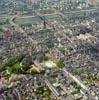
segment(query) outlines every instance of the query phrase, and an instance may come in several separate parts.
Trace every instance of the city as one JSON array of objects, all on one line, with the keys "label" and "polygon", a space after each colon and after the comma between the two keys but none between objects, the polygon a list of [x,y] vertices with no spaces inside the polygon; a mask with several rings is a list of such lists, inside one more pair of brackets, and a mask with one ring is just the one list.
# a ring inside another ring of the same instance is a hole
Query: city
[{"label": "city", "polygon": [[97,0],[0,0],[0,100],[99,100],[99,1]]}]

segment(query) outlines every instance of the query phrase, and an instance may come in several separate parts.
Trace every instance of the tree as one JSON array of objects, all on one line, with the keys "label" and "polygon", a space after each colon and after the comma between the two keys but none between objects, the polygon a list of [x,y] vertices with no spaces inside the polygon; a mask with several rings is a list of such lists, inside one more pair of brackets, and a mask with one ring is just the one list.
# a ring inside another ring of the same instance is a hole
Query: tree
[{"label": "tree", "polygon": [[64,54],[65,54],[65,49],[64,48],[60,48],[61,53]]},{"label": "tree", "polygon": [[0,26],[0,32],[3,32],[3,30]]},{"label": "tree", "polygon": [[14,64],[11,68],[12,70],[12,73],[18,74],[22,73],[22,68],[23,66],[19,63]]},{"label": "tree", "polygon": [[10,67],[19,62],[21,62],[24,57],[24,55],[22,54],[18,54],[14,55],[14,56],[9,58],[5,63],[5,64],[3,65],[8,66]]},{"label": "tree", "polygon": [[6,23],[9,23],[9,19],[6,19]]},{"label": "tree", "polygon": [[57,65],[59,68],[63,68],[65,66],[64,61],[65,60],[60,60],[57,62]]}]

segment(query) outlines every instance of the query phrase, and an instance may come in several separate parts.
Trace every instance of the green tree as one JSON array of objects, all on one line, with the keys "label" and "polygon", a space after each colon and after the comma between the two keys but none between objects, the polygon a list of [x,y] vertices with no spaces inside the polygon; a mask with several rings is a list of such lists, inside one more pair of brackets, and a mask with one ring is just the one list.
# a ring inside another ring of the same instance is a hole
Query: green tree
[{"label": "green tree", "polygon": [[22,54],[18,54],[14,55],[8,59],[5,63],[5,66],[9,66],[10,67],[19,62],[21,62],[24,57],[24,55]]},{"label": "green tree", "polygon": [[63,53],[61,54],[65,54],[65,49],[64,48],[60,48],[60,51]]},{"label": "green tree", "polygon": [[57,65],[59,68],[63,68],[65,66],[64,61],[65,60],[60,60],[57,62]]}]

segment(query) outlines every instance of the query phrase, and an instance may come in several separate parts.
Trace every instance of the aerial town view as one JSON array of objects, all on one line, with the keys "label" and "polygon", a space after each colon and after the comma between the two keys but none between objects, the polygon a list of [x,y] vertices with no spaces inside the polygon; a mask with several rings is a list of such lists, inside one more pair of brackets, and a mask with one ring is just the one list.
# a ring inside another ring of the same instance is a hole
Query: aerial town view
[{"label": "aerial town view", "polygon": [[99,0],[0,0],[0,100],[99,100]]}]

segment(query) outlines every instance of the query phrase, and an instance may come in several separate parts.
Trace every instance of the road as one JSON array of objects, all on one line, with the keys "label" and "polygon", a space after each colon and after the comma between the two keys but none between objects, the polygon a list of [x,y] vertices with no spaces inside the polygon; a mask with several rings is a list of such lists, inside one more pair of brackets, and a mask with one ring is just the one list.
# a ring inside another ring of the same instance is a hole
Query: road
[{"label": "road", "polygon": [[97,11],[97,9],[89,9],[87,10],[74,11],[69,11],[64,14],[60,12],[56,11],[55,13],[49,14],[43,14],[45,15],[38,14],[35,16],[19,16],[15,15],[11,17],[12,16],[8,17],[10,16],[5,16],[6,19],[7,17],[10,18],[10,21],[9,21],[12,26],[16,26],[20,31],[20,32],[24,33],[24,31],[17,25],[13,22],[13,19],[16,18],[22,19],[29,18],[39,17],[40,16],[41,17],[46,16],[57,15],[57,14],[62,16],[65,17],[66,17],[66,14],[73,14],[85,12]]},{"label": "road", "polygon": [[98,11],[97,9],[89,9],[87,10],[74,11],[68,11],[64,14],[60,13],[62,12],[55,11],[57,12],[50,14],[43,14],[45,15],[40,14],[40,13],[35,16],[17,16],[17,18],[30,18],[38,16],[42,16],[40,17],[47,16],[55,15],[59,14],[57,15],[67,16],[65,14],[73,14],[85,12],[89,12]]},{"label": "road", "polygon": [[74,76],[70,73],[64,68],[63,71],[64,71],[66,76],[68,75],[70,77],[77,83],[85,90],[88,91],[88,88],[80,81]]},{"label": "road", "polygon": [[[97,9],[88,9],[90,10],[85,10],[75,11],[65,12],[64,14],[60,12],[59,14],[64,18],[66,18],[66,15],[68,15],[72,17],[73,16],[77,14],[79,16],[80,14],[81,16],[83,12],[85,14],[86,12],[86,15],[91,12],[99,12]],[[85,16],[85,15],[84,14],[84,16]]]},{"label": "road", "polygon": [[36,44],[36,40],[35,42],[31,37],[32,36],[27,35],[27,33],[17,24],[13,22],[13,18],[14,19],[18,16],[14,16],[10,19],[9,23],[16,28],[17,32],[18,30],[19,32],[24,34],[24,36],[26,36],[29,40],[31,43]]},{"label": "road", "polygon": [[57,98],[59,98],[59,94],[60,95],[58,92],[51,84],[46,78],[45,81],[45,82],[48,87]]},{"label": "road", "polygon": [[60,95],[58,92],[46,78],[45,81],[45,82],[48,87],[57,98],[57,99],[62,100],[67,100],[61,96]]},{"label": "road", "polygon": [[88,88],[79,80],[69,72],[65,69],[67,68],[63,68],[63,72],[65,72],[65,75],[71,78],[72,79],[80,86],[88,93],[90,100],[96,100],[91,94]]},{"label": "road", "polygon": [[31,18],[39,16],[44,17],[42,16],[46,16],[57,15],[59,13],[53,13],[51,14],[43,14],[45,15],[38,14],[35,16],[21,16],[17,18]]},{"label": "road", "polygon": [[[88,9],[76,11],[65,11],[67,12],[64,14],[63,15],[60,11],[59,13],[55,8],[54,11],[55,9],[55,13],[49,14],[43,14],[45,15],[39,14],[41,16],[46,16],[59,14],[65,16],[65,15],[66,14],[73,14],[85,12],[89,12],[98,11],[98,9],[96,8],[92,8],[94,9]],[[37,17],[35,16],[28,16],[24,15],[26,16],[17,16],[17,18],[26,18]],[[13,18],[11,17],[15,16],[17,15],[12,15],[6,16],[8,15],[4,16],[6,15],[2,16],[0,16],[0,18]]]},{"label": "road", "polygon": [[[9,21],[12,26],[16,27],[16,29],[22,33],[24,33],[25,36],[28,37],[29,40],[33,43],[34,43],[34,40],[29,36],[25,33],[25,32],[20,26],[13,22],[13,19],[17,17],[18,18],[26,18],[37,17],[35,16],[15,16],[17,15],[11,17],[10,15],[11,18],[10,19],[10,21]],[[69,73],[64,67],[63,72],[64,70],[66,77],[67,75],[71,78],[85,90],[87,91],[90,96],[92,100],[96,100],[94,99],[93,98],[88,89],[85,85],[74,76],[70,73]],[[58,98],[60,94],[56,91],[56,89],[52,86],[48,80],[45,80],[45,82],[51,91],[52,91]],[[66,14],[76,13],[87,12],[95,11],[98,9],[89,9],[91,10],[86,10],[74,11],[66,12]],[[51,15],[60,14],[65,17],[67,16],[63,14],[59,12],[59,13],[50,14],[42,15],[38,15],[41,16],[47,16]],[[6,17],[7,17],[7,16],[6,15]],[[1,51],[1,50],[0,49],[0,51]]]},{"label": "road", "polygon": [[89,12],[98,11],[97,8],[92,8],[94,9],[88,9],[75,11],[69,11],[65,13],[67,14],[76,13]]}]

